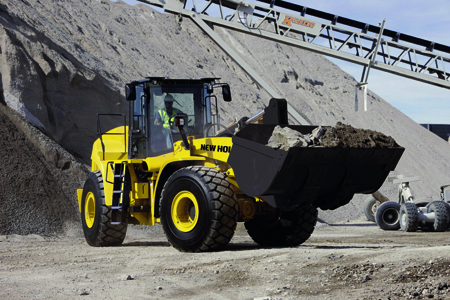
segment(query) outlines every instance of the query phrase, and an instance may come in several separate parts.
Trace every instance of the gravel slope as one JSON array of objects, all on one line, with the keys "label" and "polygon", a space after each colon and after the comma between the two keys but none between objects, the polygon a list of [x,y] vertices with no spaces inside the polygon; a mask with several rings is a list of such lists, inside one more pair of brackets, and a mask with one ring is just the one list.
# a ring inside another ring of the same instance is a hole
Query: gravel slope
[{"label": "gravel slope", "polygon": [[82,185],[87,168],[77,162],[58,145],[34,128],[29,125],[8,108],[0,104],[0,156],[2,160],[0,167],[0,234],[43,234],[64,233],[78,225],[78,210],[75,189]]}]

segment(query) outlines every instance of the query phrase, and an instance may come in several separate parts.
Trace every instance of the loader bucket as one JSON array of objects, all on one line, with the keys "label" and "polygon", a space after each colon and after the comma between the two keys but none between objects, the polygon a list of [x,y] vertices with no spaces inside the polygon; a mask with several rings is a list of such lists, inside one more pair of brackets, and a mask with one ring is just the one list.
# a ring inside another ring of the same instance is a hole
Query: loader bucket
[{"label": "loader bucket", "polygon": [[[233,169],[238,186],[247,195],[253,197],[259,197],[274,207],[284,210],[291,210],[306,204],[311,204],[324,210],[335,209],[348,203],[353,197],[355,193],[369,194],[378,190],[384,182],[390,171],[394,170],[404,151],[404,147],[388,148],[343,148],[301,147],[291,148],[287,151],[270,148],[266,145],[276,125],[249,124],[234,136],[232,149],[228,158],[228,162]],[[303,126],[289,125],[288,127],[304,134],[309,133],[318,126]]]}]

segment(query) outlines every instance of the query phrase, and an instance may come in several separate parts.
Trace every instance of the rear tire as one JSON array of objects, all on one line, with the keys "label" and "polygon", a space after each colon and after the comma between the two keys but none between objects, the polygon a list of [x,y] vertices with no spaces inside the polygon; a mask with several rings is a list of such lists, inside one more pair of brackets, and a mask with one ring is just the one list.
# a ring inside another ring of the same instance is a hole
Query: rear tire
[{"label": "rear tire", "polygon": [[396,230],[400,229],[399,216],[400,204],[392,201],[388,201],[381,204],[378,208],[375,216],[376,222],[379,227],[384,230]]},{"label": "rear tire", "polygon": [[427,212],[430,213],[434,212],[435,214],[435,219],[432,228],[433,228],[435,232],[441,232],[445,231],[448,227],[449,219],[448,206],[449,205],[442,201],[432,201],[427,207]]},{"label": "rear tire", "polygon": [[401,205],[400,212],[400,227],[402,231],[407,232],[416,232],[419,226],[419,214],[417,208],[417,207],[414,203],[410,202],[406,202]]},{"label": "rear tire", "polygon": [[83,190],[81,208],[81,219],[83,230],[87,243],[91,246],[99,247],[100,246],[114,246],[121,245],[126,236],[127,224],[114,225],[110,225],[112,212],[110,207],[105,204],[104,187],[103,179],[100,171],[96,171],[89,174],[88,178],[85,183]]},{"label": "rear tire", "polygon": [[364,207],[364,212],[367,219],[372,222],[376,222],[375,219],[376,212],[378,208],[381,204],[381,202],[372,196],[370,196],[365,200]]},{"label": "rear tire", "polygon": [[238,217],[238,204],[231,184],[223,173],[211,168],[199,166],[193,166],[180,169],[171,175],[165,184],[162,193],[160,203],[160,216],[164,231],[170,244],[181,252],[197,252],[215,250],[225,247],[233,237]]},{"label": "rear tire", "polygon": [[287,246],[295,247],[305,242],[310,237],[314,230],[317,220],[318,213],[317,208],[310,205],[297,210],[288,212],[276,210],[277,213],[275,213],[268,217],[265,215],[257,215],[251,220],[244,224],[249,235],[255,242],[262,246],[280,247]]},{"label": "rear tire", "polygon": [[447,227],[447,229],[450,228],[450,204],[446,202],[442,201],[446,204],[447,210],[447,212],[449,217],[449,221]]}]

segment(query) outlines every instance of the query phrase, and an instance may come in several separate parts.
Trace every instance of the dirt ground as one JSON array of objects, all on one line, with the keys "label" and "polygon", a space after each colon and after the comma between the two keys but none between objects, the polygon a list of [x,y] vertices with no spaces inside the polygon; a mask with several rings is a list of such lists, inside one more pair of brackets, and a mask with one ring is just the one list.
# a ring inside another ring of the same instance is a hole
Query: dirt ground
[{"label": "dirt ground", "polygon": [[363,220],[349,223],[330,225],[320,224],[307,243],[295,248],[263,248],[253,243],[240,225],[230,245],[222,252],[188,254],[179,252],[170,246],[158,226],[149,233],[132,227],[122,247],[96,248],[88,246],[83,238],[28,235],[24,236],[12,235],[0,236],[0,299],[76,299],[80,297],[90,299],[325,299],[450,299],[450,247],[449,232],[440,233],[424,232],[410,233],[381,231],[375,224]]}]

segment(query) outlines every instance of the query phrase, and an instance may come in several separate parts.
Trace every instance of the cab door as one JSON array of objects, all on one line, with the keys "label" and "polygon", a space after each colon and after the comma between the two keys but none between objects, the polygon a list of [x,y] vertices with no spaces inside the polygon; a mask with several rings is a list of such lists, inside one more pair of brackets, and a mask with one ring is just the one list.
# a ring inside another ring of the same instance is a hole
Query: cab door
[{"label": "cab door", "polygon": [[144,158],[148,156],[147,142],[148,138],[148,115],[147,110],[149,102],[148,91],[145,83],[142,83],[135,86],[136,92],[136,100],[131,102],[130,103],[130,113],[132,121],[132,125],[131,142],[131,158]]}]

